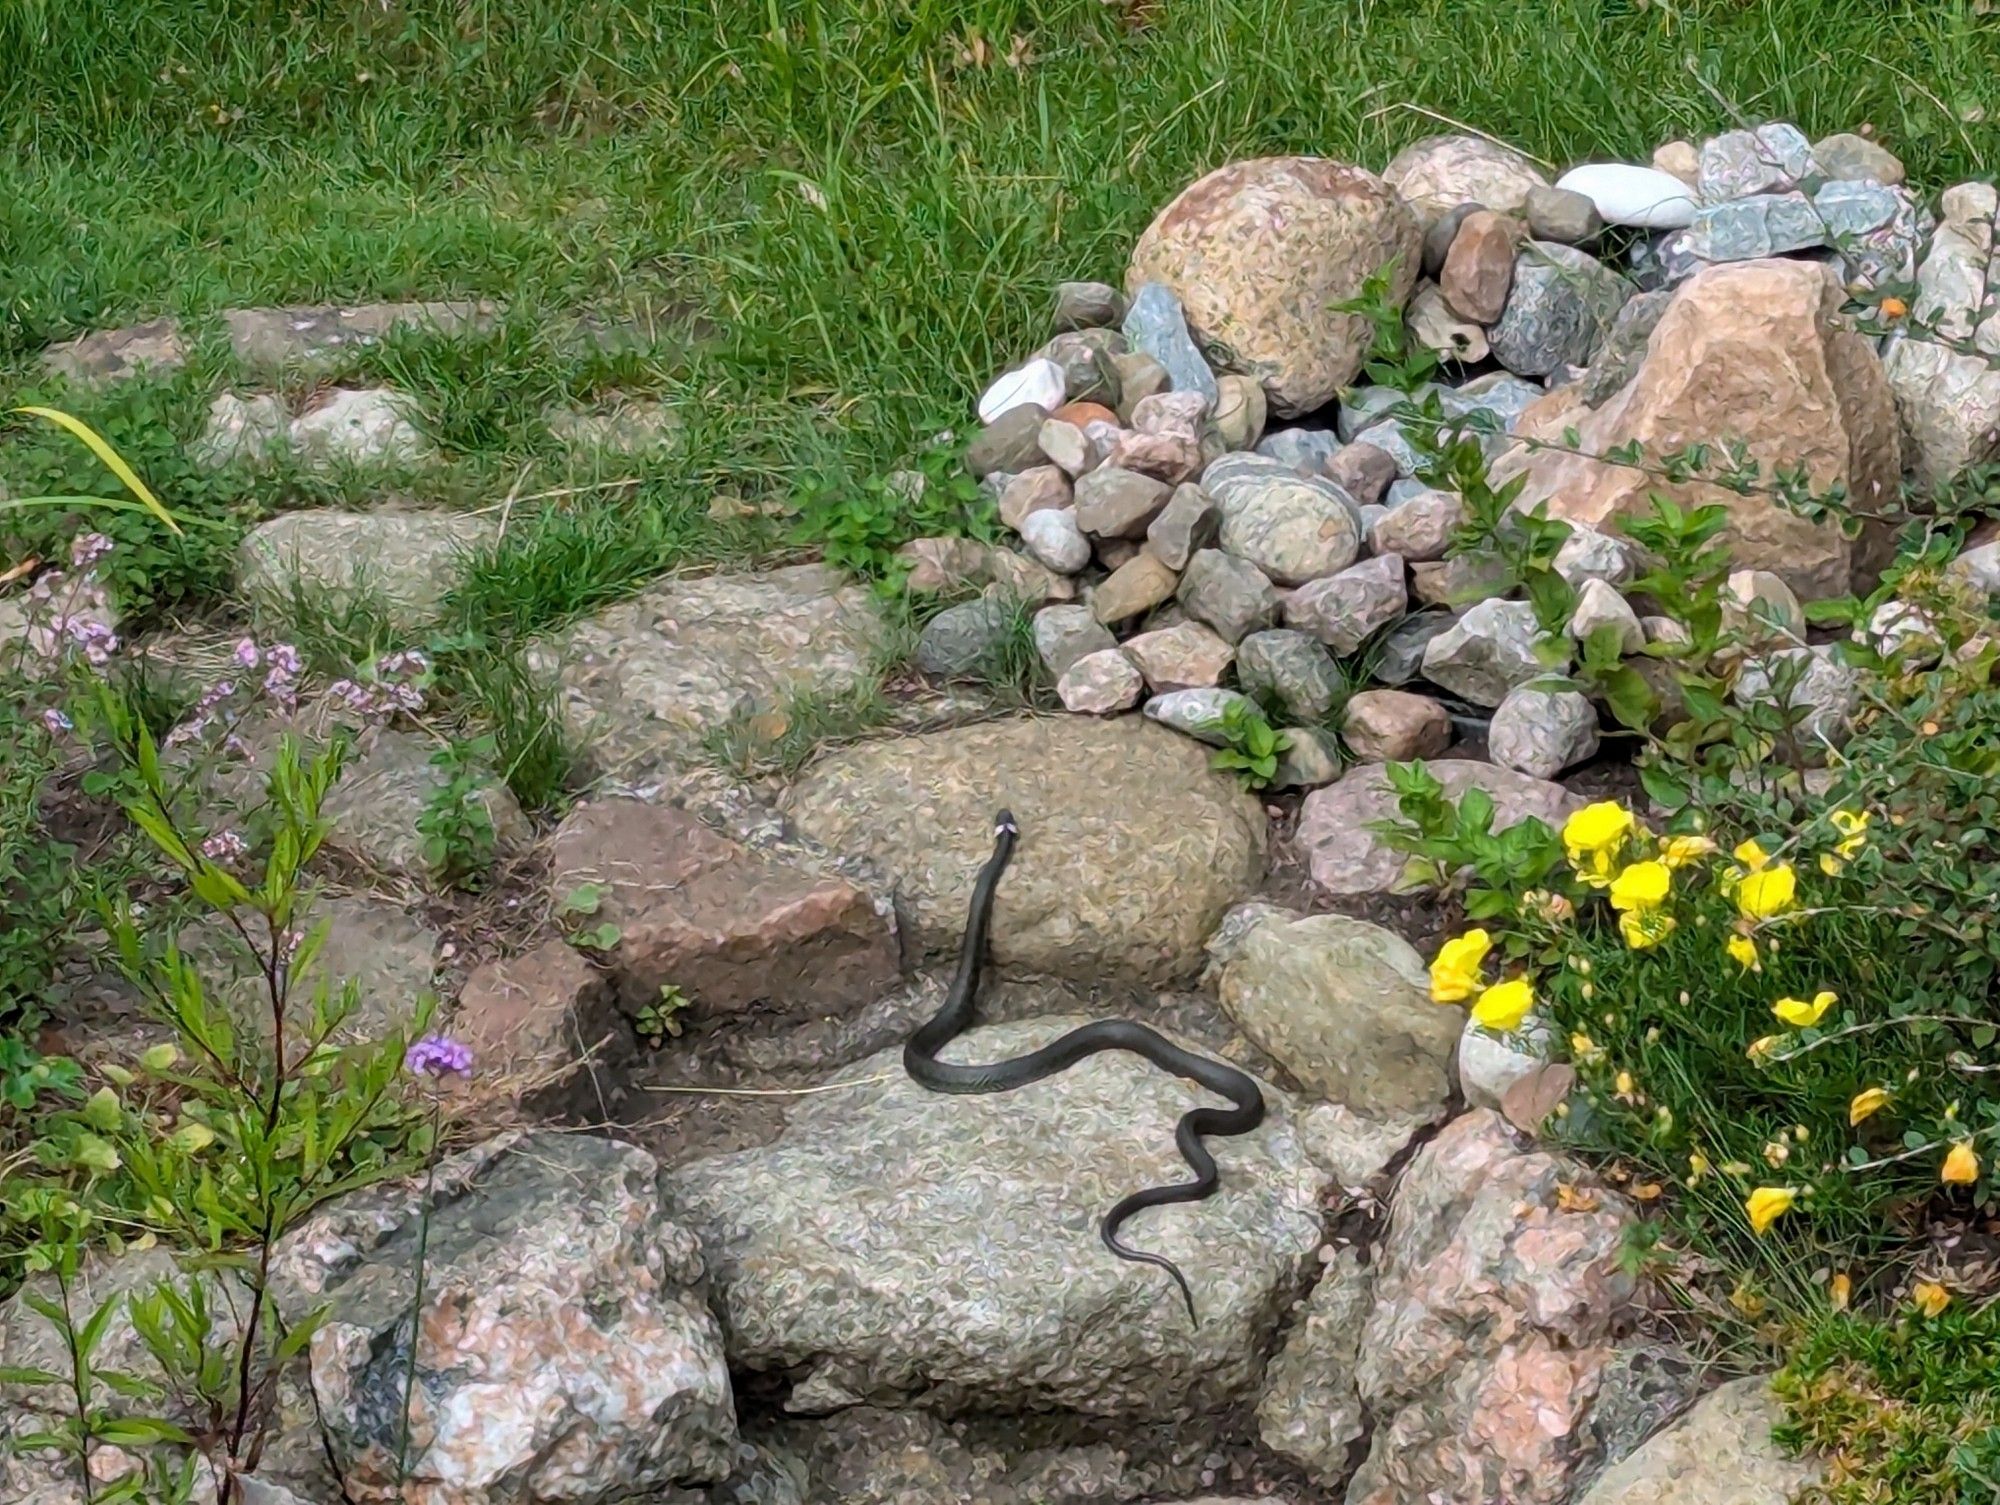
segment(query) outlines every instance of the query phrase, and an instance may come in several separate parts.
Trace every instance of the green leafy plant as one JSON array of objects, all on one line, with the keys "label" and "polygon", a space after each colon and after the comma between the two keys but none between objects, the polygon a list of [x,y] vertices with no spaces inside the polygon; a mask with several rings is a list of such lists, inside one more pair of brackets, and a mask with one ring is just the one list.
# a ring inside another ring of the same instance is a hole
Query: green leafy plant
[{"label": "green leafy plant", "polygon": [[671,985],[662,985],[656,1000],[641,1006],[634,1018],[636,1034],[652,1049],[660,1049],[668,1037],[679,1037],[684,1027],[680,1016],[692,1002],[680,989]]},{"label": "green leafy plant", "polygon": [[969,476],[956,449],[938,444],[919,454],[911,468],[855,482],[840,474],[809,474],[801,483],[795,540],[821,548],[828,562],[875,583],[884,594],[899,592],[909,567],[895,552],[903,545],[919,537],[952,536],[991,542],[1000,536],[996,505]]},{"label": "green leafy plant", "polygon": [[425,861],[440,882],[450,887],[477,891],[490,879],[497,858],[498,836],[485,798],[492,781],[488,770],[494,751],[494,738],[484,736],[449,741],[432,756],[431,763],[445,774],[445,780],[433,790],[416,822]]},{"label": "green leafy plant", "polygon": [[1411,337],[1406,323],[1402,299],[1394,293],[1399,257],[1365,277],[1361,291],[1352,298],[1332,302],[1330,310],[1363,318],[1370,330],[1370,345],[1363,364],[1363,374],[1370,383],[1407,393],[1415,391],[1434,378],[1441,365],[1437,354]]},{"label": "green leafy plant", "polygon": [[1291,734],[1273,728],[1263,712],[1252,702],[1238,699],[1226,703],[1216,727],[1225,743],[1211,757],[1211,768],[1234,773],[1245,789],[1255,790],[1267,787],[1276,776],[1280,757],[1290,746]]}]

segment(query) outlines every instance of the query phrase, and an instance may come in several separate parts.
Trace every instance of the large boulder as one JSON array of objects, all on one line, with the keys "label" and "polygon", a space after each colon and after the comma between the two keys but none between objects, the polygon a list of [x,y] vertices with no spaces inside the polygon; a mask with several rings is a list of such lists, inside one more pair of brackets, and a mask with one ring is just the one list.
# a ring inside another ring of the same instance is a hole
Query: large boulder
[{"label": "large boulder", "polygon": [[1348,1505],[1398,1505],[1419,1500],[1438,1505],[1559,1505],[1568,1499],[1591,1402],[1615,1354],[1614,1334],[1637,1318],[1635,1283],[1621,1256],[1633,1215],[1617,1196],[1588,1186],[1580,1169],[1548,1153],[1523,1151],[1498,1115],[1478,1109],[1451,1122],[1413,1159],[1397,1187],[1390,1222],[1373,1271],[1373,1307],[1357,1346],[1356,1390],[1375,1420],[1371,1447],[1347,1494]]},{"label": "large boulder", "polygon": [[1299,916],[1275,910],[1249,929],[1220,973],[1218,993],[1223,1006],[1249,1036],[1309,1090],[1373,1119],[1429,1114],[1444,1105],[1452,1090],[1452,1063],[1462,1024],[1462,1011],[1430,1001],[1425,960],[1401,938],[1376,925],[1337,914]]},{"label": "large boulder", "polygon": [[881,639],[881,624],[869,592],[826,565],[798,565],[764,572],[666,580],[560,633],[534,650],[532,663],[561,677],[567,717],[597,766],[606,773],[654,770],[699,752],[705,736],[755,717],[782,720],[794,698],[838,694],[864,683]]},{"label": "large boulder", "polygon": [[[803,1098],[775,1145],[691,1162],[666,1176],[667,1196],[702,1239],[734,1367],[791,1378],[790,1410],[918,1401],[934,1409],[1072,1410],[1091,1414],[1166,1419],[1224,1407],[1253,1395],[1264,1348],[1321,1238],[1316,1197],[1323,1175],[1306,1159],[1282,1096],[1267,1090],[1270,1112],[1255,1133],[1226,1141],[1221,1187],[1211,1199],[1142,1213],[1123,1230],[1133,1246],[1174,1259],[1189,1280],[1200,1321],[1193,1325],[1171,1280],[1159,1270],[1115,1258],[1097,1238],[1100,1219],[1126,1193],[1188,1178],[1172,1139],[1180,1115],[1214,1097],[1128,1053],[1096,1054],[1050,1080],[986,1097],[931,1093],[905,1076],[897,1049],[851,1067],[852,1088]],[[979,1028],[946,1049],[946,1060],[991,1061],[1015,1057],[1086,1021],[1072,1016]]]},{"label": "large boulder", "polygon": [[[1652,462],[1699,443],[1721,452],[1740,441],[1769,482],[1779,470],[1802,468],[1814,488],[1843,487],[1854,506],[1877,509],[1893,506],[1899,486],[1901,454],[1894,404],[1876,353],[1839,315],[1844,295],[1830,268],[1807,262],[1764,260],[1707,268],[1680,287],[1648,341],[1647,354],[1632,379],[1594,411],[1558,393],[1524,414],[1516,433],[1557,448],[1519,447],[1495,466],[1496,480],[1525,476],[1520,506],[1546,502],[1553,518],[1609,529],[1613,517],[1646,513],[1654,493],[1667,494],[1684,507],[1719,502],[1731,515],[1726,538],[1738,566],[1774,570],[1808,599],[1844,594],[1855,581],[1861,550],[1832,523],[1813,523],[1761,493],[1742,495],[1698,480],[1671,485],[1656,475],[1597,457],[1635,442]],[[1574,429],[1581,453],[1569,453],[1565,433]]]},{"label": "large boulder", "polygon": [[[439,1163],[432,1207],[415,1183],[379,1188],[336,1202],[283,1241],[274,1267],[288,1321],[325,1309],[307,1348],[326,1442],[354,1505],[381,1505],[418,1498],[444,1505],[530,1505],[623,1499],[671,1484],[714,1482],[730,1473],[737,1441],[733,1396],[717,1323],[702,1297],[702,1250],[691,1235],[662,1214],[654,1158],[633,1146],[573,1134],[504,1135]],[[396,1482],[419,1240],[424,1240],[424,1320],[417,1343],[406,1487]]]},{"label": "large boulder", "polygon": [[1791,1456],[1772,1440],[1772,1429],[1783,1413],[1770,1392],[1767,1376],[1750,1376],[1724,1385],[1699,1401],[1684,1417],[1604,1472],[1580,1500],[1578,1505],[1785,1505],[1822,1476],[1823,1468],[1814,1460]]},{"label": "large boulder", "polygon": [[[1398,802],[1385,768],[1378,763],[1355,766],[1336,783],[1305,798],[1296,838],[1316,884],[1330,895],[1349,896],[1391,892],[1400,889],[1408,859],[1372,828],[1377,823],[1398,818]],[[1495,805],[1494,828],[1501,831],[1532,816],[1555,828],[1583,801],[1559,785],[1482,762],[1446,758],[1425,764],[1455,802],[1474,786],[1491,796]]]},{"label": "large boulder", "polygon": [[1197,337],[1228,366],[1257,377],[1268,391],[1271,413],[1285,418],[1320,408],[1357,375],[1371,340],[1371,328],[1361,316],[1336,312],[1334,305],[1359,294],[1366,277],[1394,262],[1392,290],[1398,301],[1407,296],[1417,273],[1421,249],[1419,230],[1408,209],[1382,181],[1357,167],[1316,157],[1274,157],[1231,163],[1196,181],[1159,212],[1134,249],[1127,280],[1133,291],[1150,282],[1164,283],[1178,294]]},{"label": "large boulder", "polygon": [[1263,870],[1266,822],[1258,802],[1208,767],[1208,753],[1189,739],[1135,719],[1105,722],[1065,717],[1003,721],[840,749],[814,763],[785,797],[784,808],[801,831],[830,849],[865,857],[894,884],[907,950],[929,957],[957,952],[975,877],[992,850],[994,816],[1002,807],[1015,813],[1022,836],[995,905],[990,956],[1002,971],[1094,981],[1165,982],[1200,970],[1203,942],[1225,909],[1255,884]]}]

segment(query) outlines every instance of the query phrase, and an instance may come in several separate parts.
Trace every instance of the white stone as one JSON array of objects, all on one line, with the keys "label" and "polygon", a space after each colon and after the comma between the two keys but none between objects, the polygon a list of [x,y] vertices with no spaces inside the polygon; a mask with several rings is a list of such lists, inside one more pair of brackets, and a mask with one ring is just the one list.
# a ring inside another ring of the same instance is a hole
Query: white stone
[{"label": "white stone", "polygon": [[1617,632],[1620,654],[1630,655],[1639,652],[1645,645],[1645,632],[1634,610],[1617,589],[1602,579],[1590,578],[1585,581],[1578,595],[1578,601],[1568,625],[1568,634],[1581,644],[1597,631],[1608,626]]},{"label": "white stone", "polygon": [[1672,174],[1654,168],[1610,163],[1579,166],[1561,176],[1555,186],[1588,197],[1607,224],[1666,230],[1684,228],[1692,223],[1697,205],[1690,186]]},{"label": "white stone", "polygon": [[1032,403],[1050,412],[1062,405],[1066,397],[1066,379],[1062,367],[1049,358],[1037,358],[995,380],[980,397],[977,408],[981,423],[990,424],[1015,407]]},{"label": "white stone", "polygon": [[387,389],[334,389],[311,411],[295,419],[290,426],[291,443],[302,459],[356,464],[412,463],[430,457],[432,448],[411,419],[414,404],[405,394]]},{"label": "white stone", "polygon": [[1966,550],[1945,567],[1944,578],[1949,583],[1970,589],[1990,598],[2000,595],[2000,540]]},{"label": "white stone", "polygon": [[1935,657],[1941,645],[1936,623],[1928,612],[1903,601],[1889,600],[1880,604],[1871,615],[1867,623],[1854,629],[1851,640],[1869,647],[1886,658],[1908,657],[1928,659]]},{"label": "white stone", "polygon": [[1458,1046],[1457,1061],[1459,1081],[1468,1107],[1499,1109],[1507,1090],[1546,1063],[1549,1035],[1545,1025],[1531,1017],[1518,1030],[1506,1035],[1492,1034],[1468,1018]]},{"label": "white stone", "polygon": [[1058,681],[1057,693],[1066,710],[1079,714],[1107,715],[1127,710],[1137,704],[1144,688],[1142,673],[1120,649],[1112,648],[1089,653],[1078,659],[1065,670]]},{"label": "white stone", "polygon": [[1560,547],[1553,562],[1554,571],[1573,587],[1580,590],[1587,580],[1600,580],[1613,586],[1621,586],[1630,581],[1636,572],[1632,550],[1626,542],[1587,525],[1573,523],[1571,532]]},{"label": "white stone", "polygon": [[1450,628],[1430,640],[1423,654],[1423,675],[1433,683],[1481,706],[1499,706],[1514,687],[1541,676],[1547,669],[1536,649],[1541,635],[1532,607],[1526,602],[1487,599],[1468,608]]},{"label": "white stone", "polygon": [[1036,510],[1023,519],[1019,531],[1026,549],[1039,563],[1059,574],[1075,574],[1087,565],[1091,557],[1091,545],[1077,525],[1074,508]]}]

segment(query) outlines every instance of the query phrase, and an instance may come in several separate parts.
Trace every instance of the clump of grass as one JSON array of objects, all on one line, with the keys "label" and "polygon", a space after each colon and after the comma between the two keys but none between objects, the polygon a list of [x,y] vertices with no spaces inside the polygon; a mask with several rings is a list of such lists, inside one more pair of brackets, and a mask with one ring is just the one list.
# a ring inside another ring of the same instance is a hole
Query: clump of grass
[{"label": "clump of grass", "polygon": [[1828,1478],[1800,1496],[1799,1505],[1970,1505],[2000,1497],[2000,1310],[1990,1307],[1946,1312],[1932,1319],[1908,1313],[1889,1320],[1858,1314],[1833,1314],[1814,1324],[1774,1384],[1789,1416],[1777,1434],[1781,1442],[1828,1457]]},{"label": "clump of grass", "polygon": [[496,770],[524,811],[533,816],[549,816],[564,808],[577,785],[578,755],[563,714],[560,687],[555,677],[533,666],[519,648],[482,648],[469,652],[447,653],[442,666],[443,678],[464,707],[489,730]]},{"label": "clump of grass", "polygon": [[821,748],[862,738],[892,722],[897,707],[877,675],[854,687],[836,694],[796,693],[780,708],[733,717],[704,738],[704,749],[709,759],[740,777],[793,777]]},{"label": "clump of grass", "polygon": [[299,572],[286,572],[281,582],[251,601],[253,618],[266,638],[291,642],[315,674],[337,679],[407,644],[409,633],[397,625],[393,612],[376,585],[360,572],[336,589],[307,579]]}]

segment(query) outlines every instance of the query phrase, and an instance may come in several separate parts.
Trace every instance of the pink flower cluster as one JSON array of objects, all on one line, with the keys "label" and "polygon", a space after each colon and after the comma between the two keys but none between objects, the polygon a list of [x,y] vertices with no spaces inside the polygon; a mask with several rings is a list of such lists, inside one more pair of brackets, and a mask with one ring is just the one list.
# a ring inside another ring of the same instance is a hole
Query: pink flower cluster
[{"label": "pink flower cluster", "polygon": [[71,571],[51,570],[40,576],[26,592],[29,644],[40,656],[52,658],[67,648],[77,650],[93,668],[106,665],[121,643],[111,623],[112,611],[108,596],[94,570],[113,547],[112,541],[98,533],[80,535],[71,545]]},{"label": "pink flower cluster", "polygon": [[365,682],[342,677],[329,686],[329,694],[338,699],[350,710],[369,720],[385,721],[400,713],[414,715],[421,711],[424,704],[423,683],[432,666],[426,655],[416,650],[403,650],[380,657],[374,666],[372,679]]}]

